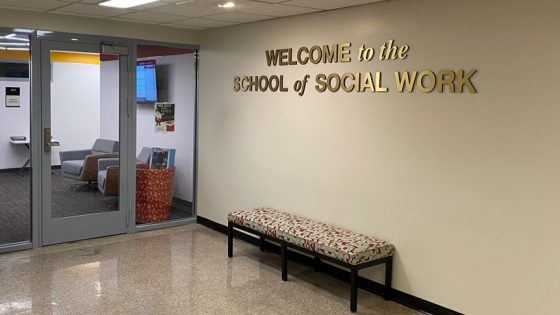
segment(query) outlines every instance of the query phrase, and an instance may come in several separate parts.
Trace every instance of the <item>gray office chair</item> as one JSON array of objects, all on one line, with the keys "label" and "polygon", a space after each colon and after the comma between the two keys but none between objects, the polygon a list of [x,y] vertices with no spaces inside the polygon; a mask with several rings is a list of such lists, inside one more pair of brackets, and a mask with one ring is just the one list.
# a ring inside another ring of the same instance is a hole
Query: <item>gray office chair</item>
[{"label": "gray office chair", "polygon": [[119,142],[105,139],[97,139],[91,149],[81,150],[63,151],[59,152],[60,157],[62,174],[64,177],[85,182],[89,188],[94,188],[94,184],[98,178],[98,160],[106,158],[119,158]]}]

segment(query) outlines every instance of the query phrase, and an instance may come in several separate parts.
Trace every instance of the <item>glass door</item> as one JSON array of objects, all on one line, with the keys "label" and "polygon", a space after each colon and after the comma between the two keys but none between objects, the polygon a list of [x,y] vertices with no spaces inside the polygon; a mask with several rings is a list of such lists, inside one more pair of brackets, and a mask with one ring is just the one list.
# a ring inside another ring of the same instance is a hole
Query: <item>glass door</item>
[{"label": "glass door", "polygon": [[126,233],[127,211],[126,206],[127,185],[126,126],[128,86],[128,59],[126,47],[120,47],[47,40],[41,40],[42,100],[42,197],[42,245],[46,245],[103,236]]},{"label": "glass door", "polygon": [[31,40],[29,33],[16,32],[12,29],[0,28],[0,188],[0,253],[17,249],[30,248],[32,235],[31,230],[32,171],[31,154],[31,86],[30,82],[31,54],[30,46]]}]

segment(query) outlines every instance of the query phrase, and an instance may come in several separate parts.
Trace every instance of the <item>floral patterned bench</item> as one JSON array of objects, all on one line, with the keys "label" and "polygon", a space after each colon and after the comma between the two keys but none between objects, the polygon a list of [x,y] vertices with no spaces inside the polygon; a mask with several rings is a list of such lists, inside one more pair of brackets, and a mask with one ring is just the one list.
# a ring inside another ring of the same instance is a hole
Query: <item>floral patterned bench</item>
[{"label": "floral patterned bench", "polygon": [[264,250],[264,240],[269,239],[280,243],[282,266],[282,280],[287,281],[287,248],[290,247],[314,256],[316,262],[322,260],[329,261],[350,269],[351,281],[351,311],[355,312],[357,308],[357,286],[358,270],[384,263],[386,267],[385,280],[385,298],[389,299],[391,290],[392,262],[395,249],[393,245],[366,235],[356,233],[337,227],[315,221],[310,219],[269,208],[257,208],[250,210],[233,211],[228,214],[228,256],[233,257],[233,238],[234,228],[258,235],[261,241],[261,250]]}]

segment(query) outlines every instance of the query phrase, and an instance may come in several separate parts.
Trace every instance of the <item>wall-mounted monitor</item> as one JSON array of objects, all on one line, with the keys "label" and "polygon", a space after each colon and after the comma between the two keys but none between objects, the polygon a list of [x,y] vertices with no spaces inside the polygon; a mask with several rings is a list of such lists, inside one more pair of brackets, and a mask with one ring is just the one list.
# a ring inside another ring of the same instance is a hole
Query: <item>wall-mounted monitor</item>
[{"label": "wall-mounted monitor", "polygon": [[29,64],[26,62],[0,62],[0,78],[22,78],[29,79]]},{"label": "wall-mounted monitor", "polygon": [[156,65],[156,60],[144,60],[137,62],[137,85],[136,91],[137,99],[137,103],[146,104],[152,104],[158,101],[157,96],[157,88]]}]

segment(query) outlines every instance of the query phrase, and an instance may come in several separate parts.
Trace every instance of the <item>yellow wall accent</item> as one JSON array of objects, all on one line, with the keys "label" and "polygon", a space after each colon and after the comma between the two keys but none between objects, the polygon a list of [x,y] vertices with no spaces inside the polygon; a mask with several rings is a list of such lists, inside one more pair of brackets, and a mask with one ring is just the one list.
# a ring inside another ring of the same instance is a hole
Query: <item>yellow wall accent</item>
[{"label": "yellow wall accent", "polygon": [[20,60],[29,61],[30,59],[30,55],[29,51],[0,50],[0,60]]},{"label": "yellow wall accent", "polygon": [[[70,52],[51,52],[51,60],[54,62],[75,63],[86,64],[91,64],[100,65],[100,55],[98,54],[72,53]],[[0,60],[15,60],[30,61],[30,53],[27,51],[20,51],[0,50]]]},{"label": "yellow wall accent", "polygon": [[51,52],[51,61],[54,62],[75,63],[88,64],[93,64],[100,65],[100,55],[98,54],[71,53],[69,52]]}]

